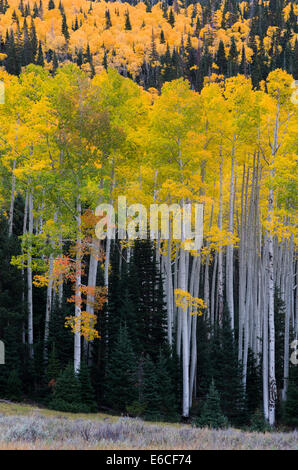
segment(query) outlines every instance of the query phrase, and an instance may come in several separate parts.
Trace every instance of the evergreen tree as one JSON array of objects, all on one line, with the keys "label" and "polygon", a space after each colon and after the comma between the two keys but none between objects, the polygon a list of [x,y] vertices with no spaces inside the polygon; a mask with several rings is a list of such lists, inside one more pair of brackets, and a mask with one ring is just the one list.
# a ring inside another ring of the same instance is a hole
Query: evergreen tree
[{"label": "evergreen tree", "polygon": [[69,364],[63,372],[59,376],[56,383],[53,394],[52,398],[49,404],[50,408],[60,411],[73,412],[89,412],[88,405],[82,403],[82,396],[81,385],[78,378],[75,374],[72,364]]},{"label": "evergreen tree", "polygon": [[107,9],[105,12],[105,18],[106,22],[105,26],[107,30],[108,29],[113,26],[112,25],[110,14],[110,11]]},{"label": "evergreen tree", "polygon": [[36,60],[36,65],[42,66],[43,68],[44,64],[44,58],[43,54],[41,40],[39,43],[37,59]]},{"label": "evergreen tree", "polygon": [[219,68],[219,73],[226,76],[227,70],[227,60],[226,58],[224,44],[222,40],[221,40],[219,44],[219,45],[216,58],[216,63]]},{"label": "evergreen tree", "polygon": [[171,7],[169,14],[168,23],[172,26],[170,27],[174,28],[175,22],[175,17],[172,9]]},{"label": "evergreen tree", "polygon": [[132,30],[131,23],[130,24],[130,19],[128,9],[125,14],[125,28],[123,29],[128,30]]},{"label": "evergreen tree", "polygon": [[292,365],[290,369],[289,380],[288,386],[287,399],[284,406],[283,415],[283,422],[287,425],[294,428],[298,428],[298,365]]},{"label": "evergreen tree", "polygon": [[134,355],[126,326],[119,328],[118,338],[112,350],[110,350],[106,368],[104,395],[104,402],[112,409],[119,412],[125,412],[127,407],[137,399],[136,374],[136,360]]},{"label": "evergreen tree", "polygon": [[214,334],[212,343],[212,364],[215,386],[219,393],[222,411],[232,425],[237,426],[241,426],[247,424],[248,420],[246,403],[242,380],[242,372],[240,363],[238,361],[238,354],[233,333],[230,326],[230,322],[225,309],[222,327],[217,327]]},{"label": "evergreen tree", "polygon": [[228,426],[228,421],[221,411],[219,394],[216,389],[213,381],[212,380],[209,390],[206,401],[204,403],[200,417],[195,419],[193,423],[195,427],[209,427],[215,429],[220,429],[224,428]]},{"label": "evergreen tree", "polygon": [[70,37],[68,29],[68,27],[66,19],[66,16],[63,12],[62,17],[62,33],[64,36],[67,41]]},{"label": "evergreen tree", "polygon": [[95,402],[94,393],[90,378],[90,372],[88,366],[84,363],[86,362],[82,362],[78,376],[79,384],[80,382],[81,392],[81,402],[87,407],[90,412],[96,412],[97,410],[97,406]]}]

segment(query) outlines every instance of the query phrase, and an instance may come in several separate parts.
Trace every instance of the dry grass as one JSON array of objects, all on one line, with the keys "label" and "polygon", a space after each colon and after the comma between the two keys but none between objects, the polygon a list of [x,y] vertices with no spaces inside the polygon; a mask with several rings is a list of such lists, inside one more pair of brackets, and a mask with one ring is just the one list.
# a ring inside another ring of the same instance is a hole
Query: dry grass
[{"label": "dry grass", "polygon": [[146,449],[153,450],[197,450],[229,449],[236,450],[248,449],[285,450],[298,450],[298,433],[250,433],[233,429],[219,431],[206,429],[195,429],[188,425],[179,425],[152,423],[148,423],[139,419],[127,418],[120,418],[103,414],[83,415],[76,415],[69,413],[61,413],[22,404],[12,404],[5,402],[0,402],[0,450],[34,450],[47,449],[58,450],[62,449],[77,450],[93,449],[118,450]]}]

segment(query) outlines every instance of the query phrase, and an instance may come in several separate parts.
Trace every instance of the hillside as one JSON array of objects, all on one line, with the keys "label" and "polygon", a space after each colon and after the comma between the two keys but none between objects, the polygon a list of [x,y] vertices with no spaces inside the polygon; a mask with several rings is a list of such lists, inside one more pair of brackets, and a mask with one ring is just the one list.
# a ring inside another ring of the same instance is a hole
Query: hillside
[{"label": "hillside", "polygon": [[281,67],[298,79],[298,30],[297,23],[298,7],[295,1],[283,0],[240,2],[235,0],[194,2],[190,4],[181,1],[150,3],[137,2],[129,3],[90,2],[85,0],[46,1],[24,0],[0,0],[0,61],[9,73],[18,74],[23,66],[36,63],[53,72],[60,65],[73,62],[93,75],[108,67],[115,67],[121,74],[132,78],[145,87],[161,88],[162,83],[183,76],[189,79],[194,89],[201,90],[204,82],[217,81],[241,73],[252,77],[254,87],[267,78],[268,72]]}]

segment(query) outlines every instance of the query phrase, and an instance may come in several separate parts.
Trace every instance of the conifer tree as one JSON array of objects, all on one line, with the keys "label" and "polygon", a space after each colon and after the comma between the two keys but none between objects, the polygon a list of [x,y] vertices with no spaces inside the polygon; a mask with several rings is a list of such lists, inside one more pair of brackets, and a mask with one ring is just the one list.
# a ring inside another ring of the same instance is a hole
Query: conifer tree
[{"label": "conifer tree", "polygon": [[283,415],[283,422],[287,425],[293,428],[298,428],[298,368],[297,364],[292,366],[290,369],[288,389],[287,395],[287,399],[284,406]]},{"label": "conifer tree", "polygon": [[38,50],[38,54],[36,60],[36,65],[42,66],[43,68],[44,64],[44,59],[42,47],[41,41],[40,40]]},{"label": "conifer tree", "polygon": [[125,14],[125,25],[124,29],[127,30],[132,30],[132,27],[130,22],[129,11],[127,10]]},{"label": "conifer tree", "polygon": [[78,378],[74,372],[73,365],[70,363],[63,372],[59,375],[54,389],[52,398],[49,403],[50,408],[61,411],[72,412],[89,412],[89,408],[87,404],[82,403],[82,398],[81,385]]},{"label": "conifer tree", "polygon": [[210,385],[207,397],[204,403],[200,417],[195,419],[193,424],[197,427],[209,427],[213,429],[222,429],[228,427],[228,422],[227,418],[223,414],[220,405],[220,398],[213,381],[212,381]]},{"label": "conifer tree", "polygon": [[127,410],[127,406],[132,404],[138,397],[136,382],[136,361],[133,352],[130,339],[128,335],[128,331],[126,326],[122,326],[119,330],[118,337],[113,349],[109,352],[109,356],[107,362],[105,380],[104,401],[110,408],[120,412],[124,412]]}]

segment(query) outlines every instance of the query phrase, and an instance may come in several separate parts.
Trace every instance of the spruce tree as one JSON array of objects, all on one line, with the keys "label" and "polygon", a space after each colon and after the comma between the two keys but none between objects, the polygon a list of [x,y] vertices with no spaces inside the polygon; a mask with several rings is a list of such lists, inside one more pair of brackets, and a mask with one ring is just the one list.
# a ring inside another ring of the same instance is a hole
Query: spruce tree
[{"label": "spruce tree", "polygon": [[56,383],[53,393],[52,399],[50,400],[49,407],[56,410],[60,411],[73,412],[89,412],[88,405],[85,405],[82,401],[81,385],[79,381],[78,376],[74,372],[73,364],[69,364],[63,372],[59,376]]},{"label": "spruce tree", "polygon": [[242,374],[241,365],[238,361],[238,354],[233,333],[230,326],[230,321],[225,307],[224,315],[222,325],[217,327],[214,333],[212,341],[212,351],[211,356],[214,382],[220,396],[220,400],[222,411],[232,425],[237,426],[242,426],[248,423],[247,409],[242,380]]},{"label": "spruce tree", "polygon": [[171,26],[173,28],[174,28],[175,22],[175,18],[172,8],[171,8],[169,13],[168,22]]},{"label": "spruce tree", "polygon": [[120,327],[117,340],[113,348],[109,352],[109,356],[107,360],[104,389],[104,400],[107,406],[116,411],[121,412],[126,412],[127,406],[129,405],[137,399],[136,372],[136,359],[132,349],[131,343],[126,325]]},{"label": "spruce tree", "polygon": [[124,29],[127,30],[132,30],[131,23],[130,24],[130,19],[128,9],[125,14],[125,25]]},{"label": "spruce tree", "polygon": [[206,400],[204,403],[200,417],[195,419],[193,423],[195,427],[208,427],[214,429],[222,429],[228,427],[228,422],[227,418],[223,414],[220,405],[220,398],[213,381],[212,380]]},{"label": "spruce tree", "polygon": [[62,17],[62,33],[64,36],[67,41],[70,37],[68,29],[68,27],[66,19],[66,16],[63,12]]},{"label": "spruce tree", "polygon": [[36,60],[36,65],[42,66],[43,68],[44,64],[44,58],[43,54],[41,40],[39,43],[37,59]]},{"label": "spruce tree", "polygon": [[287,425],[293,428],[298,428],[298,364],[291,366],[289,375],[289,379],[287,395],[287,399],[284,406],[283,415],[283,422]]},{"label": "spruce tree", "polygon": [[96,412],[97,410],[97,406],[95,401],[94,392],[91,382],[90,377],[90,372],[88,367],[84,361],[81,363],[80,370],[78,376],[79,384],[80,382],[81,392],[81,401],[83,405],[87,407],[90,412]]}]

